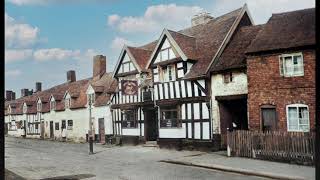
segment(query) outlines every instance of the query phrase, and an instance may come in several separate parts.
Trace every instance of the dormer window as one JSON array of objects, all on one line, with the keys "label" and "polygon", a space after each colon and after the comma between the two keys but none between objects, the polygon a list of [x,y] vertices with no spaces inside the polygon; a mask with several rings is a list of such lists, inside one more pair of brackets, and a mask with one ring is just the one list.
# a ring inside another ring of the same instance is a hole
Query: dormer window
[{"label": "dormer window", "polygon": [[93,92],[92,94],[88,94],[88,102],[89,104],[91,99],[91,104],[94,104],[95,102],[95,95]]},{"label": "dormer window", "polygon": [[27,105],[25,103],[23,106],[23,113],[26,113],[27,111]]},{"label": "dormer window", "polygon": [[70,108],[71,104],[71,100],[72,99],[69,98],[65,99],[65,108],[68,109]]},{"label": "dormer window", "polygon": [[50,104],[50,108],[51,110],[55,110],[56,108],[56,102],[55,101],[51,101]]},{"label": "dormer window", "polygon": [[42,107],[42,103],[40,102],[38,102],[37,105],[37,111],[41,111]]}]

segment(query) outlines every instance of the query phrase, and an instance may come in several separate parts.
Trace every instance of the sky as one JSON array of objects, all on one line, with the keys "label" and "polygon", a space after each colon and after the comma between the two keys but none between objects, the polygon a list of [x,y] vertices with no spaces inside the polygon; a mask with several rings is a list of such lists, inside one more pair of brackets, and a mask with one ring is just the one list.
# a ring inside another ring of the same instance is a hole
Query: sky
[{"label": "sky", "polygon": [[101,54],[107,56],[107,71],[112,72],[117,61],[124,44],[131,46],[140,46],[159,38],[163,29],[179,30],[190,26],[193,15],[202,12],[209,12],[211,16],[216,17],[241,7],[246,3],[255,24],[265,24],[273,13],[277,13],[315,7],[315,0],[196,0],[155,0],[151,1],[145,0],[134,1],[130,0],[5,0],[5,89],[16,91],[16,97],[20,97],[20,89],[24,88],[35,89],[35,82],[42,82],[42,88],[47,89],[53,86],[66,82],[66,71],[75,69],[77,80],[92,77],[92,61],[94,55]]}]

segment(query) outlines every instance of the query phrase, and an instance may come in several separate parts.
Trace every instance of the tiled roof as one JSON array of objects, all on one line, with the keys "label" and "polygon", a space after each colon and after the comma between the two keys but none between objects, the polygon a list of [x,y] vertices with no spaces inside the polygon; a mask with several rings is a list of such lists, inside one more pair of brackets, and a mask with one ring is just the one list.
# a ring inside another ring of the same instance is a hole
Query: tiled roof
[{"label": "tiled roof", "polygon": [[275,50],[314,45],[316,44],[315,35],[315,8],[311,8],[309,9],[299,10],[285,13],[273,14],[272,16],[250,45],[247,50],[247,53],[253,53],[258,52]]},{"label": "tiled roof", "polygon": [[168,30],[168,31],[172,37],[176,42],[179,46],[185,55],[190,59],[196,60],[197,58],[195,53],[196,51],[196,38],[194,37],[183,34],[181,32],[177,32],[170,30]]},{"label": "tiled roof", "polygon": [[130,52],[142,70],[145,70],[146,68],[147,63],[152,53],[152,51],[144,49],[133,47],[129,47],[129,46],[127,47]]},{"label": "tiled roof", "polygon": [[37,99],[40,98],[42,102],[42,112],[50,112],[50,104],[49,99],[52,94],[56,101],[56,111],[60,111],[64,110],[64,103],[63,98],[67,90],[71,94],[72,100],[70,109],[82,108],[86,106],[87,100],[86,91],[90,82],[94,86],[98,87],[100,92],[102,87],[104,91],[97,95],[97,99],[102,99],[99,100],[97,105],[105,105],[111,96],[107,96],[103,98],[99,98],[99,96],[105,96],[102,94],[107,93],[107,89],[108,90],[113,93],[115,86],[111,84],[116,84],[112,78],[112,73],[106,73],[98,80],[94,81],[90,78],[85,79],[69,83],[65,83],[52,87],[52,88],[35,93],[32,95],[24,97],[11,101],[7,101],[6,103],[16,107],[12,109],[12,114],[22,114],[22,106],[25,101],[28,105],[28,113],[36,113],[37,111],[36,106],[37,108]]},{"label": "tiled roof", "polygon": [[246,26],[242,27],[238,30],[237,30],[224,50],[221,55],[212,65],[210,69],[211,72],[217,72],[226,70],[231,69],[246,67],[246,58],[245,53],[246,49],[250,44],[257,34],[261,29],[264,25],[258,25],[256,26]]}]

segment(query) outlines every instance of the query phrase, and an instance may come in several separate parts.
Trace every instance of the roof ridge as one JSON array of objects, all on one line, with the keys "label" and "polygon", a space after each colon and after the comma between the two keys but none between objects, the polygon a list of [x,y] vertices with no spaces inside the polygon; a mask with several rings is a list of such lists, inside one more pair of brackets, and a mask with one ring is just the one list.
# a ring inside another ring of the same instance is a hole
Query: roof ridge
[{"label": "roof ridge", "polygon": [[283,12],[276,13],[272,13],[272,15],[280,15],[292,13],[297,12],[311,10],[316,9],[314,7],[312,8],[307,8],[295,10]]},{"label": "roof ridge", "polygon": [[166,30],[170,31],[183,35],[191,38],[195,38],[196,40],[196,37],[194,36],[188,35],[184,33],[180,32],[183,30],[178,31],[174,31],[169,29]]}]

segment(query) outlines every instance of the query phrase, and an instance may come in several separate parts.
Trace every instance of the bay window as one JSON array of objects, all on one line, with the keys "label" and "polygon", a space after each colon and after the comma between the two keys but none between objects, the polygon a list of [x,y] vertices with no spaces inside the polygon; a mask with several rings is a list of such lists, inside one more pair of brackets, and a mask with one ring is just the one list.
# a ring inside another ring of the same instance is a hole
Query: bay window
[{"label": "bay window", "polygon": [[292,131],[309,132],[310,127],[309,122],[309,110],[307,105],[301,104],[292,104],[287,106],[287,123],[288,131]]}]

